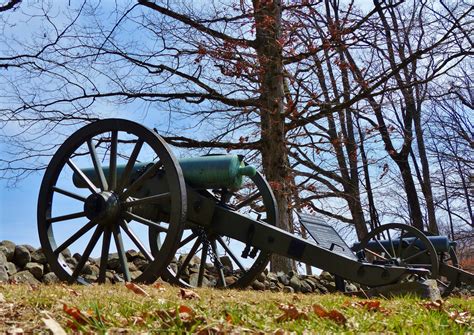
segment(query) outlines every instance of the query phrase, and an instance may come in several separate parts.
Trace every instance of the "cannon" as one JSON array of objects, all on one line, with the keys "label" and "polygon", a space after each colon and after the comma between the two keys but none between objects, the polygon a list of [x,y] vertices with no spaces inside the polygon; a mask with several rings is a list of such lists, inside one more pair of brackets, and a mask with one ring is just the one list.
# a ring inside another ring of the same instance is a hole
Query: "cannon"
[{"label": "cannon", "polygon": [[[396,257],[390,259],[380,250],[371,250],[369,242],[363,242],[356,252],[343,253],[299,237],[276,227],[279,218],[276,201],[267,180],[255,169],[245,163],[241,155],[216,155],[177,159],[163,138],[154,131],[132,121],[119,119],[105,119],[87,125],[73,133],[57,150],[46,169],[39,193],[37,216],[41,246],[50,267],[62,281],[86,283],[96,279],[101,284],[110,276],[107,270],[113,264],[115,275],[119,280],[152,283],[160,276],[172,283],[187,286],[246,287],[266,268],[272,252],[307,263],[343,278],[370,287],[381,286],[399,282],[410,276],[438,276],[438,270],[442,273],[437,251],[425,235],[402,236],[402,242],[409,237],[417,241],[407,240],[410,249],[420,249],[419,242],[425,246],[423,254],[429,262],[402,262]],[[455,265],[446,267],[446,274],[453,283],[473,278],[462,273]],[[72,259],[64,256],[68,249],[80,250]],[[98,276],[91,276],[91,263],[97,263]],[[419,234],[413,227],[405,228],[406,233]],[[369,251],[383,258],[365,257]],[[215,280],[209,283],[209,272]],[[377,239],[375,243],[385,245]],[[93,260],[95,254],[100,256]]]}]

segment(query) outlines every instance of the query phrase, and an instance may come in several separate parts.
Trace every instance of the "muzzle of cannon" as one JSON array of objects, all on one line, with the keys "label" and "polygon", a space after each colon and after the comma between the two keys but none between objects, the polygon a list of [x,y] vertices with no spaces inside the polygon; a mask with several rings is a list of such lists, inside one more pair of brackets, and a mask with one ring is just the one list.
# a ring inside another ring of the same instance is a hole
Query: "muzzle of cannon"
[{"label": "muzzle of cannon", "polygon": [[[242,187],[244,176],[253,177],[257,174],[254,166],[245,165],[242,155],[211,155],[206,156],[179,159],[178,163],[181,168],[185,181],[194,189],[225,189],[235,190]],[[133,168],[131,174],[130,179],[135,180],[149,168],[154,165],[150,161],[143,163],[136,163]],[[98,183],[98,179],[94,167],[80,170],[94,183]],[[76,172],[73,176],[73,182],[76,187],[86,189],[87,185]],[[119,180],[121,178],[125,169],[126,165],[120,165],[116,167]],[[108,167],[104,167],[103,170],[107,180],[110,172]]]},{"label": "muzzle of cannon", "polygon": [[[188,286],[247,287],[266,267],[273,252],[325,270],[340,277],[369,286],[380,286],[398,282],[411,275],[422,276],[448,275],[450,287],[462,280],[470,280],[472,275],[463,272],[452,262],[448,267],[439,263],[445,253],[451,254],[453,248],[443,240],[430,239],[412,227],[394,226],[402,229],[397,240],[393,239],[388,242],[361,242],[357,255],[373,253],[366,257],[358,257],[350,251],[343,253],[294,235],[276,227],[279,220],[276,201],[268,182],[254,167],[248,166],[239,155],[219,155],[177,159],[163,139],[155,132],[132,121],[117,119],[107,119],[92,123],[78,130],[65,141],[51,159],[42,182],[38,202],[38,229],[41,245],[50,267],[60,279],[70,282],[89,282],[124,281],[153,282],[160,276],[173,283]],[[412,253],[387,255],[391,250],[414,250]],[[68,249],[77,254],[74,260],[64,256]],[[381,245],[380,251],[370,247]],[[420,258],[423,263],[413,261]]]}]

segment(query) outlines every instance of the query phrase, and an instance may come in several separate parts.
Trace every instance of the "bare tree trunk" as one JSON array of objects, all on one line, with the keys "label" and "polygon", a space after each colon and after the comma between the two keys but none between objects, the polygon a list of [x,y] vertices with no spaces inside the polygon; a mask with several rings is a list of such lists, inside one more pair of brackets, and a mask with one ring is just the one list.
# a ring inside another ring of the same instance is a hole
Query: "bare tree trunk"
[{"label": "bare tree trunk", "polygon": [[[261,152],[264,171],[275,194],[279,209],[279,221],[276,226],[290,232],[292,225],[291,208],[291,182],[287,177],[290,171],[285,136],[284,92],[282,49],[278,41],[281,34],[281,0],[267,1],[253,0],[256,26],[256,47],[261,72],[260,76],[261,88],[260,102],[261,122]],[[288,258],[276,255],[272,257],[271,270],[288,272],[293,269],[292,261]]]}]

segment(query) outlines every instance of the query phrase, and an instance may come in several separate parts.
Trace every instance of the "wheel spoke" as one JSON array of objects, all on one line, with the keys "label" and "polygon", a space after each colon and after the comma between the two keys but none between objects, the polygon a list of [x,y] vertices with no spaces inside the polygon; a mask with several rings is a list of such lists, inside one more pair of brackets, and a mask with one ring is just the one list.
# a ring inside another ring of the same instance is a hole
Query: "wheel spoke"
[{"label": "wheel spoke", "polygon": [[207,243],[203,243],[203,247],[202,249],[200,265],[199,269],[197,285],[198,287],[202,287],[203,280],[204,276],[205,264],[206,264],[208,248],[208,244]]},{"label": "wheel spoke", "polygon": [[436,279],[437,282],[446,288],[450,286],[439,279]]},{"label": "wheel spoke", "polygon": [[92,139],[87,139],[87,143],[89,150],[96,174],[98,176],[99,184],[101,190],[106,190],[108,189],[108,185],[102,168],[101,164],[94,146],[92,142]]},{"label": "wheel spoke", "polygon": [[217,247],[216,240],[212,240],[211,243],[212,253],[213,251],[215,259],[214,262],[214,267],[218,270],[219,278],[222,287],[226,287],[227,285],[226,286],[225,276],[223,271],[223,267],[218,257],[218,252]]},{"label": "wheel spoke", "polygon": [[390,232],[391,231],[387,230],[387,234],[390,245],[391,251],[393,252],[392,257],[395,258],[396,258],[395,248],[394,247],[393,242],[391,237]]},{"label": "wheel spoke", "polygon": [[72,244],[75,242],[92,228],[96,224],[94,220],[90,220],[86,225],[81,228],[64,242],[57,248],[54,251],[54,255],[58,255]]},{"label": "wheel spoke", "polygon": [[391,255],[386,249],[380,241],[376,238],[374,238],[374,239],[378,245],[382,248],[383,252],[385,252],[388,257],[391,257]]},{"label": "wheel spoke", "polygon": [[187,256],[179,268],[176,274],[176,277],[179,278],[188,265],[192,258],[195,254],[201,242],[201,238],[199,237],[198,237],[193,246],[189,252]]},{"label": "wheel spoke", "polygon": [[84,251],[84,252],[79,261],[75,269],[72,274],[72,278],[76,281],[90,255],[98,240],[100,236],[103,231],[103,229],[101,225],[97,225],[97,227],[92,236]]},{"label": "wheel spoke", "polygon": [[169,199],[170,197],[170,192],[165,192],[167,193],[164,193],[147,197],[129,201],[128,201],[123,204],[127,207],[132,207],[140,205],[154,203],[158,203],[163,199]]},{"label": "wheel spoke", "polygon": [[53,186],[53,191],[57,192],[64,195],[77,200],[84,202],[86,201],[86,198],[80,195],[60,188],[56,186]]},{"label": "wheel spoke", "polygon": [[86,215],[84,211],[80,212],[78,212],[60,216],[52,218],[47,219],[46,222],[51,223],[70,220],[78,218],[85,217]]},{"label": "wheel spoke", "polygon": [[144,143],[143,139],[138,139],[137,143],[136,143],[131,155],[121,176],[121,179],[119,184],[118,191],[121,192],[128,184],[131,173],[134,166],[139,153]]},{"label": "wheel spoke", "polygon": [[193,233],[187,237],[180,242],[178,246],[178,249],[182,247],[197,237],[197,234]]},{"label": "wheel spoke", "polygon": [[419,238],[415,236],[416,237],[412,240],[407,248],[403,250],[401,255],[400,256],[401,259],[403,259],[403,255],[406,253],[408,253],[415,244],[416,242]]},{"label": "wheel spoke", "polygon": [[428,250],[424,249],[426,250],[422,250],[402,260],[402,261],[406,262],[409,261],[409,260],[419,256],[423,254],[428,253]]},{"label": "wheel spoke", "polygon": [[106,272],[107,266],[110,247],[111,235],[111,231],[109,227],[106,227],[104,230],[102,245],[102,248],[100,261],[100,265],[98,281],[100,283],[105,283],[106,277]]},{"label": "wheel spoke", "polygon": [[255,194],[237,204],[237,205],[234,206],[236,210],[238,210],[245,206],[249,205],[251,203],[261,196],[260,192],[256,192]]},{"label": "wheel spoke", "polygon": [[154,164],[149,168],[128,187],[124,193],[122,193],[121,197],[122,201],[132,194],[132,192],[136,190],[142,186],[145,182],[145,181],[153,176],[159,169],[162,165],[161,161],[158,161],[158,162]]},{"label": "wheel spoke", "polygon": [[111,136],[110,160],[109,165],[109,181],[110,190],[115,190],[117,186],[117,152],[118,136],[118,132],[117,130],[113,130]]},{"label": "wheel spoke", "polygon": [[370,254],[379,258],[386,261],[390,260],[377,253],[367,248],[364,248],[364,251],[370,253]]},{"label": "wheel spoke", "polygon": [[119,258],[125,281],[130,282],[131,279],[128,265],[126,257],[122,238],[121,234],[120,229],[118,226],[114,226],[113,231],[114,238]]},{"label": "wheel spoke", "polygon": [[150,263],[151,262],[155,259],[154,258],[148,251],[140,240],[133,232],[128,226],[126,221],[124,220],[120,222],[120,225],[125,232],[129,237],[142,253]]},{"label": "wheel spoke", "polygon": [[404,231],[402,228],[399,239],[398,251],[397,253],[398,257],[400,257],[402,252],[402,246]]},{"label": "wheel spoke", "polygon": [[238,259],[232,252],[228,246],[225,243],[219,235],[217,238],[217,240],[222,246],[226,251],[227,255],[228,253],[229,255],[237,265],[243,272],[246,272],[245,268],[243,266]]},{"label": "wheel spoke", "polygon": [[71,159],[68,159],[67,163],[68,165],[82,181],[92,193],[97,193],[97,188],[89,178],[85,175],[83,171],[78,168],[72,161]]},{"label": "wheel spoke", "polygon": [[150,220],[137,215],[128,211],[123,214],[126,218],[146,225],[157,230],[159,232],[167,233],[168,229],[160,225],[160,224]]}]

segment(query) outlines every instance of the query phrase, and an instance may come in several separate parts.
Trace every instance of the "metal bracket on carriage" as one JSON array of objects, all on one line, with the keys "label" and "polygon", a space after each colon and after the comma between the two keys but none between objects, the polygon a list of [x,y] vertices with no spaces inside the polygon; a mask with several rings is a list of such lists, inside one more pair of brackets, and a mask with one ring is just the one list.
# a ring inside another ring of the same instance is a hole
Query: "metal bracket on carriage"
[{"label": "metal bracket on carriage", "polygon": [[241,257],[246,259],[247,258],[249,257],[254,258],[256,255],[258,251],[256,248],[253,248],[252,252],[251,249],[251,243],[253,239],[255,231],[255,227],[254,225],[250,225],[247,232],[246,246],[242,252]]}]

